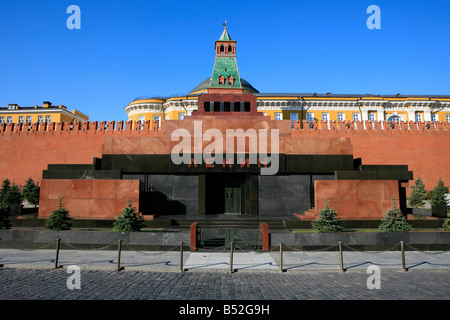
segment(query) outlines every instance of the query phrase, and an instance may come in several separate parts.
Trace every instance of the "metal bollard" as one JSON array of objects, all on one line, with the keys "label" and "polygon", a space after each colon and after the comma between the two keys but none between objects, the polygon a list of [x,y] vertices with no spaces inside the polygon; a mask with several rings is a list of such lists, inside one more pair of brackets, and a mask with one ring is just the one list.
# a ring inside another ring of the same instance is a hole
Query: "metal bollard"
[{"label": "metal bollard", "polygon": [[342,243],[343,242],[339,241],[339,246],[340,258],[340,262],[341,272],[345,272],[345,271],[343,263],[343,258]]},{"label": "metal bollard", "polygon": [[61,267],[58,264],[59,256],[60,242],[62,240],[58,238],[57,240],[56,253],[55,264],[54,268],[57,269]]},{"label": "metal bollard", "polygon": [[181,242],[180,247],[180,271],[183,272],[184,272],[183,261],[183,244],[185,243]]},{"label": "metal bollard", "polygon": [[230,273],[233,273],[234,269],[233,271],[233,242],[231,242],[230,245]]},{"label": "metal bollard", "polygon": [[119,240],[118,243],[118,260],[117,271],[120,271],[124,269],[120,266],[121,260],[121,248],[122,240]]},{"label": "metal bollard", "polygon": [[283,269],[283,243],[280,243],[280,272],[281,272],[285,271]]},{"label": "metal bollard", "polygon": [[402,262],[402,269],[404,273],[405,271],[406,273],[407,269],[405,265],[405,260],[404,245],[404,241],[400,241],[401,248]]}]

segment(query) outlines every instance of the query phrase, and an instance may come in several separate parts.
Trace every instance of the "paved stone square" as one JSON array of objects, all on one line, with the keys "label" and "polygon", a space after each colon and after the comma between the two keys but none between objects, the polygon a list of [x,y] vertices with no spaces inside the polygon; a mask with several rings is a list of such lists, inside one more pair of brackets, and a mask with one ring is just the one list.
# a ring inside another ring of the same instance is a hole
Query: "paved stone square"
[{"label": "paved stone square", "polygon": [[71,275],[65,268],[55,269],[0,268],[0,281],[2,285],[0,292],[0,299],[15,300],[67,300],[203,300],[361,300],[425,300],[448,300],[450,296],[450,272],[443,270],[381,271],[381,289],[367,289],[367,279],[371,275],[360,271],[337,272],[323,271],[312,271],[285,273],[269,272],[244,272],[240,273],[212,272],[166,272],[81,270],[81,288],[69,290],[67,286],[67,280]]},{"label": "paved stone square", "polygon": [[[230,252],[184,252],[183,259],[185,271],[180,272],[180,252],[148,252],[124,251],[121,255],[123,270],[117,271],[117,251],[77,250],[61,250],[59,258],[60,269],[54,269],[55,250],[32,250],[0,249],[0,284],[0,300],[72,300],[76,301],[121,300],[135,301],[146,300],[175,300],[177,306],[183,301],[209,301],[250,303],[254,301],[347,300],[359,301],[380,300],[411,300],[444,301],[450,299],[450,252],[435,254],[420,252],[406,252],[407,272],[403,271],[400,252],[365,253],[361,252],[344,252],[345,272],[340,271],[339,252],[284,252],[283,257],[283,272],[280,271],[280,252],[238,252],[233,257],[233,272],[230,272]],[[70,265],[77,265],[80,269],[80,289],[69,289],[67,283],[72,274],[67,272]],[[380,268],[380,289],[370,289],[367,284],[373,273],[368,273],[368,267],[374,265]]]}]

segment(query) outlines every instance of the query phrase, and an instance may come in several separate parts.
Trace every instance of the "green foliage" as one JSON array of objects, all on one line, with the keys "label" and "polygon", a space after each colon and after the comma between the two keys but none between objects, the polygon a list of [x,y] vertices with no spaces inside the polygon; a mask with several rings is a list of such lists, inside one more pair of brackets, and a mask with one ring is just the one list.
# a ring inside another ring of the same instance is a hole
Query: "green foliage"
[{"label": "green foliage", "polygon": [[443,226],[442,224],[442,229],[446,231],[450,231],[450,209],[448,206],[447,211],[447,217],[444,221]]},{"label": "green foliage", "polygon": [[383,213],[383,218],[379,228],[380,231],[385,232],[410,231],[414,229],[407,221],[405,217],[397,206],[395,199],[392,199],[392,208],[388,209],[384,215]]},{"label": "green foliage", "polygon": [[13,183],[6,192],[3,197],[3,203],[7,205],[20,205],[22,202],[22,197],[21,192],[19,186],[18,186]]},{"label": "green foliage", "polygon": [[58,209],[51,211],[51,214],[47,220],[46,224],[46,228],[52,230],[70,230],[72,226],[71,222],[69,221],[73,220],[69,217],[69,212],[64,206],[63,202],[64,196],[60,195],[58,199]]},{"label": "green foliage", "polygon": [[430,200],[432,205],[437,206],[446,206],[447,202],[445,197],[448,192],[449,194],[449,188],[445,186],[443,181],[441,180],[443,179],[439,179],[437,184],[434,188],[430,196]]},{"label": "green foliage", "polygon": [[24,199],[28,201],[28,202],[36,207],[39,202],[40,187],[38,186],[32,178],[28,178],[30,179],[26,180],[26,184],[22,191],[23,200]]},{"label": "green foliage", "polygon": [[11,224],[9,218],[10,215],[8,206],[0,202],[0,229],[3,228],[9,229],[11,226]]},{"label": "green foliage", "polygon": [[5,179],[2,183],[2,187],[0,189],[0,202],[3,199],[10,189],[11,184],[10,183],[9,179]]},{"label": "green foliage", "polygon": [[136,208],[132,206],[131,200],[128,200],[127,207],[124,208],[120,216],[117,216],[115,221],[113,225],[113,230],[118,231],[126,231],[130,232],[139,231],[145,226],[145,221],[141,214],[136,212]]},{"label": "green foliage", "polygon": [[419,177],[418,177],[415,182],[415,183],[412,187],[412,191],[410,197],[408,198],[409,202],[410,207],[423,207],[425,203],[424,202],[427,196],[427,192],[424,185],[423,180]]},{"label": "green foliage", "polygon": [[339,232],[343,230],[342,221],[341,219],[337,217],[337,213],[333,209],[328,206],[328,202],[329,201],[325,200],[325,207],[319,211],[319,217],[312,222],[312,227],[319,232],[324,233],[335,232]]}]

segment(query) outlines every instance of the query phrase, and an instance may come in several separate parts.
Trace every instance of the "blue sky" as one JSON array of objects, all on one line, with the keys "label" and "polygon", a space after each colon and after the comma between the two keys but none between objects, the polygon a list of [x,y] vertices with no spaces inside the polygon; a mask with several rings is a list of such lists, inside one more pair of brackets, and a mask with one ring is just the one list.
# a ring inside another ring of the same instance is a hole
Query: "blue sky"
[{"label": "blue sky", "polygon": [[[170,1],[121,1],[66,0],[43,1],[0,0],[0,107],[14,102],[22,106],[42,105],[43,100],[81,110],[93,120],[126,120],[125,106],[138,96],[184,94],[211,75],[214,62],[214,41],[220,37],[225,19],[232,39],[237,41],[237,56],[240,75],[261,92],[268,93],[304,92],[362,94],[450,94],[450,0],[351,1],[321,0],[299,1]],[[68,30],[65,22],[71,15],[65,12],[69,5],[78,5],[81,10],[81,30]],[[371,4],[381,8],[381,29],[368,30],[366,22],[370,15],[365,12]]]}]

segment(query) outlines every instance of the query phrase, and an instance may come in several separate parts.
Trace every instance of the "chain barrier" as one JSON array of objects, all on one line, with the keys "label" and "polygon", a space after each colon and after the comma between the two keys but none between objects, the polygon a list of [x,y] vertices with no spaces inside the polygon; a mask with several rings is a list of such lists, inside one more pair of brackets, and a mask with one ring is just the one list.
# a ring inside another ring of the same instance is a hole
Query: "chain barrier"
[{"label": "chain barrier", "polygon": [[174,248],[179,248],[179,245],[175,245],[164,251],[156,251],[151,253],[139,250],[136,249],[127,244],[124,244],[125,247],[135,252],[146,255],[159,255],[165,253],[167,251],[173,251]]},{"label": "chain barrier", "polygon": [[371,254],[374,253],[381,253],[387,251],[392,251],[397,248],[399,244],[395,244],[387,249],[383,250],[373,251],[367,251],[354,248],[348,245],[343,243],[342,245],[347,248],[353,251],[354,251]]},{"label": "chain barrier", "polygon": [[450,249],[442,251],[438,251],[434,252],[436,251],[429,252],[431,251],[422,250],[415,248],[412,246],[406,243],[405,242],[405,246],[406,246],[413,250],[414,251],[415,251],[427,254],[440,254],[445,253],[450,251]]},{"label": "chain barrier", "polygon": [[64,244],[75,250],[92,250],[96,251],[105,250],[113,246],[115,244],[108,244],[104,246],[96,248],[84,248],[78,247],[74,245],[67,242],[62,242],[62,244]]},{"label": "chain barrier", "polygon": [[24,251],[32,251],[45,249],[49,247],[51,245],[55,245],[55,242],[50,242],[36,248],[29,248],[17,246],[13,246],[9,245],[8,246],[7,248],[4,249],[12,249]]},{"label": "chain barrier", "polygon": [[[315,250],[312,251],[316,252],[319,252],[328,251],[333,248],[338,247],[338,245],[330,245],[330,246],[323,248]],[[305,250],[292,247],[288,246],[285,244],[283,244],[285,248],[287,248],[291,250],[292,251],[305,251]]]}]

